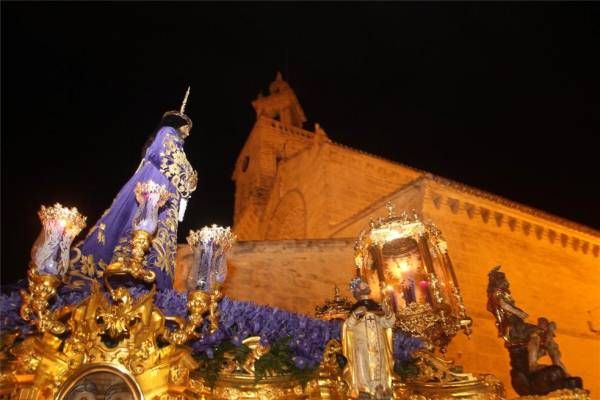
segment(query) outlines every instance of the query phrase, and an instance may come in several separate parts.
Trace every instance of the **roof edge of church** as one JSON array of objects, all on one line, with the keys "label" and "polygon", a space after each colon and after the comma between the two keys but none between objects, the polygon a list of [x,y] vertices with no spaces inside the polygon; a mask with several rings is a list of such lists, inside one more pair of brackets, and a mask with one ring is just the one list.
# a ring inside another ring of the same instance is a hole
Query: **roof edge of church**
[{"label": "roof edge of church", "polygon": [[[349,151],[381,160],[407,169],[422,174],[427,174],[428,172],[387,158],[340,143],[330,139],[328,143]],[[270,121],[272,127],[276,127],[285,133],[311,140],[313,138],[314,132],[298,127],[289,127],[279,121],[273,119],[265,116],[258,117]]]},{"label": "roof edge of church", "polygon": [[[331,140],[329,143],[346,150],[387,162],[423,175],[424,177],[469,194],[488,200],[496,202],[502,205],[530,215],[535,217],[544,219],[564,226],[577,231],[594,236],[600,237],[600,231],[580,223],[550,213],[506,198],[499,195],[488,192],[451,179],[440,176],[408,165],[343,144]],[[285,129],[285,133],[296,135],[310,140],[312,132],[302,128],[292,127],[288,129]],[[271,120],[278,125],[284,127],[279,121]],[[390,193],[390,195],[395,193],[404,188],[404,185],[396,191]],[[408,185],[412,184],[414,180],[407,184]],[[387,194],[384,198],[390,197]]]},{"label": "roof edge of church", "polygon": [[[527,205],[514,201],[493,193],[488,192],[460,182],[431,173],[427,171],[412,167],[402,163],[342,144],[332,141],[331,143],[340,147],[400,166],[422,174],[424,178],[430,179],[436,182],[441,183],[466,193],[492,201],[496,202],[507,207],[512,208],[530,215],[550,221],[564,226],[593,236],[600,237],[600,231],[588,226]],[[395,193],[401,190],[403,186],[394,192]],[[417,180],[413,180],[407,185],[411,184]]]},{"label": "roof edge of church", "polygon": [[530,215],[535,217],[544,219],[564,226],[571,229],[600,238],[600,231],[586,225],[556,215],[506,198],[453,180],[429,173],[427,173],[425,178],[471,195],[495,202],[505,206]]}]

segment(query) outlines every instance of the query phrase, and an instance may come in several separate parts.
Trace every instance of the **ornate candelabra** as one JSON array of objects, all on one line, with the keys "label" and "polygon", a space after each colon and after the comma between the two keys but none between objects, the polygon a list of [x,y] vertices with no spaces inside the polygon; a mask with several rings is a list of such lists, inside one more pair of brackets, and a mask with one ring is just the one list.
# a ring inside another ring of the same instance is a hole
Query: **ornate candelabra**
[{"label": "ornate candelabra", "polygon": [[32,256],[28,271],[29,291],[21,290],[22,303],[20,314],[24,320],[31,321],[39,332],[51,332],[55,334],[61,334],[65,332],[65,325],[58,320],[68,310],[64,308],[53,311],[49,310],[50,299],[55,296],[56,292],[69,265],[69,252],[73,240],[85,225],[85,218],[74,208],[69,209],[58,203],[51,207],[42,207],[38,213],[42,226],[42,230],[32,248],[31,256]]},{"label": "ornate candelabra", "polygon": [[395,215],[392,205],[388,203],[388,215],[371,222],[370,226],[360,234],[355,247],[355,261],[357,275],[368,281],[373,291],[374,297],[381,301],[387,296],[390,300],[397,317],[396,329],[411,335],[420,337],[432,348],[436,345],[443,353],[452,338],[462,328],[466,334],[470,333],[471,319],[466,312],[446,244],[440,231],[432,224],[422,222],[416,214],[410,216],[405,213]]},{"label": "ornate candelabra", "polygon": [[226,254],[237,238],[230,229],[215,225],[210,227],[206,226],[199,230],[190,232],[187,238],[187,242],[192,249],[194,255],[190,272],[186,284],[188,291],[188,308],[191,312],[189,320],[185,322],[177,318],[171,319],[180,326],[170,337],[170,340],[177,342],[187,340],[195,335],[194,330],[198,325],[194,313],[198,314],[208,304],[209,310],[210,331],[214,332],[217,328],[219,315],[217,305],[222,296],[220,289],[227,276],[227,265]]},{"label": "ornate candelabra", "polygon": [[[156,275],[145,267],[145,258],[157,228],[159,210],[170,198],[166,188],[151,181],[137,183],[135,190],[138,206],[132,222],[132,233],[127,254],[108,266],[104,276],[105,290],[98,281],[91,281],[89,295],[79,304],[51,311],[49,303],[57,291],[68,268],[72,241],[85,225],[85,219],[74,209],[67,209],[58,204],[50,208],[42,207],[39,215],[44,230],[32,248],[32,260],[29,267],[29,290],[21,290],[23,302],[20,313],[41,335],[29,335],[21,342],[11,347],[11,362],[2,368],[0,379],[0,394],[10,390],[22,398],[48,399],[52,398],[65,399],[80,388],[91,373],[109,374],[130,385],[131,394],[135,399],[148,398],[174,399],[191,398],[189,393],[182,397],[181,393],[191,387],[189,372],[198,367],[188,347],[179,346],[202,336],[199,329],[208,319],[210,333],[218,328],[218,302],[221,297],[220,287],[226,276],[225,254],[235,240],[235,236],[226,228],[211,226],[190,234],[189,240],[197,256],[194,261],[195,269],[190,280],[186,317],[166,316],[155,304],[156,289],[154,285],[146,292],[136,297],[133,291],[123,286],[111,287],[110,278],[117,276],[129,277],[127,282],[138,281],[153,284]],[[177,327],[169,326],[172,321]]]}]

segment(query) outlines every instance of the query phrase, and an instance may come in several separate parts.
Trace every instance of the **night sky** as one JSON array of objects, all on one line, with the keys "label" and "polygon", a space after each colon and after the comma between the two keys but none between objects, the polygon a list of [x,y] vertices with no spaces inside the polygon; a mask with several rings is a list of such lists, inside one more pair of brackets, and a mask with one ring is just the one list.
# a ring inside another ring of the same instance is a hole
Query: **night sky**
[{"label": "night sky", "polygon": [[41,204],[77,206],[92,226],[137,167],[144,142],[167,110],[178,109],[188,83],[193,87],[187,111],[195,125],[185,145],[189,161],[199,171],[199,187],[189,203],[186,219],[180,227],[181,242],[188,231],[212,223],[232,225],[234,186],[231,177],[235,160],[256,118],[250,103],[270,83],[279,69],[295,90],[309,120],[308,128],[318,121],[334,141],[452,179],[600,230],[600,191],[598,180],[600,149],[600,5],[589,3],[463,3],[303,3],[221,4],[201,3],[2,3],[2,150],[1,271],[4,284],[25,276],[31,246],[40,229],[37,212]]}]

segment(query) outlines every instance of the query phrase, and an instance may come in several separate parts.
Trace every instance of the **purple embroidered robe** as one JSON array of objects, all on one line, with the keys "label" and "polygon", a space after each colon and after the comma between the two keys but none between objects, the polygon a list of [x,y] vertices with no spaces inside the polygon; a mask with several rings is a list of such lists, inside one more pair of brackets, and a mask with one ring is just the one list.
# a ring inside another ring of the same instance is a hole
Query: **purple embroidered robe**
[{"label": "purple embroidered robe", "polygon": [[127,256],[130,250],[129,241],[132,229],[132,221],[138,206],[134,191],[136,183],[151,180],[166,187],[171,194],[170,200],[159,210],[158,228],[145,259],[145,266],[156,273],[156,284],[159,289],[171,288],[173,282],[177,241],[178,213],[180,201],[189,198],[196,187],[197,174],[188,162],[183,149],[183,140],[175,129],[170,127],[163,127],[158,131],[154,140],[148,148],[138,169],[116,196],[111,206],[90,230],[84,241],[77,246],[81,252],[81,259],[74,265],[75,274],[80,273],[93,279],[101,276],[106,265],[120,256]]}]

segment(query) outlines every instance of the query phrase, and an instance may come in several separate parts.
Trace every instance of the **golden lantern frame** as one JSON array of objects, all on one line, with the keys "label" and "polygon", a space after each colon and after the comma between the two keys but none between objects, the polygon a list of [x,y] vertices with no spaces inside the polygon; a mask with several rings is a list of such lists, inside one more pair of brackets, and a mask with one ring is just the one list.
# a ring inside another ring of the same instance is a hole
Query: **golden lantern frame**
[{"label": "golden lantern frame", "polygon": [[[355,244],[355,256],[356,274],[369,282],[375,298],[380,301],[386,296],[391,296],[397,318],[395,328],[410,335],[422,338],[431,349],[438,347],[443,353],[452,339],[461,328],[466,334],[470,334],[471,319],[467,314],[460,292],[458,283],[448,251],[448,246],[439,229],[432,223],[423,222],[415,212],[396,215],[392,203],[386,205],[388,211],[387,216],[372,220],[368,228],[361,232]],[[410,284],[412,291],[400,293],[399,285],[406,285],[401,271],[413,273]],[[418,285],[413,281],[416,276],[419,280]],[[404,304],[399,304],[398,299],[403,299]]]}]

